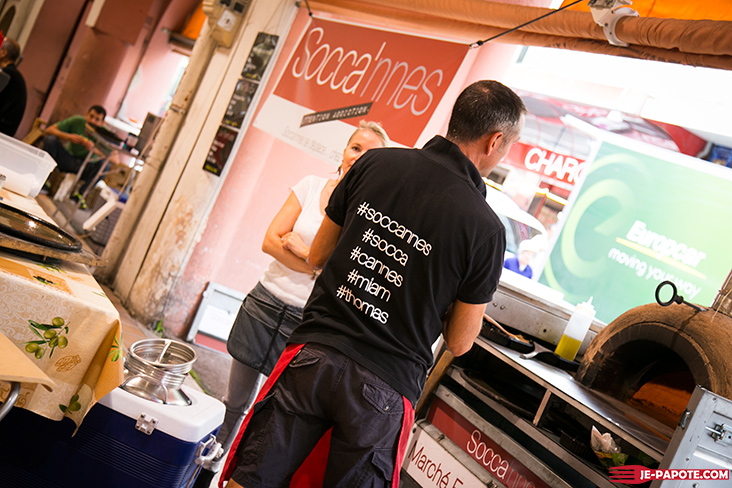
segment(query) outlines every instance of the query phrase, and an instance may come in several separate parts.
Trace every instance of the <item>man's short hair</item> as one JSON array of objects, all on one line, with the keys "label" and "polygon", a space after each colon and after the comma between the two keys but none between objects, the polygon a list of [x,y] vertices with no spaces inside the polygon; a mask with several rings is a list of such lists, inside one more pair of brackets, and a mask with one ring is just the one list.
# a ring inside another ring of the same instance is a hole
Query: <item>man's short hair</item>
[{"label": "man's short hair", "polygon": [[20,56],[20,47],[18,43],[14,40],[6,37],[3,41],[0,49],[5,50],[7,58],[11,63],[15,64],[18,60]]},{"label": "man's short hair", "polygon": [[448,126],[447,139],[457,143],[474,141],[487,134],[498,132],[502,132],[509,137],[516,135],[520,128],[521,115],[526,112],[526,108],[520,97],[512,90],[499,82],[491,80],[480,80],[466,87],[456,100]]},{"label": "man's short hair", "polygon": [[105,108],[100,105],[94,105],[89,108],[88,112],[94,111],[102,115],[103,118],[106,117],[107,113],[105,109]]}]

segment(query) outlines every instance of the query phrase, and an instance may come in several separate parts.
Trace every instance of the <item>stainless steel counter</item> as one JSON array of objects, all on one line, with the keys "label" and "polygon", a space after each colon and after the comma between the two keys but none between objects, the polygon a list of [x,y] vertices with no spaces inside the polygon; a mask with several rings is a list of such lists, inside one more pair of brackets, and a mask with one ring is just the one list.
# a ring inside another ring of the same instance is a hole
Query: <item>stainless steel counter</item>
[{"label": "stainless steel counter", "polygon": [[[595,426],[601,433],[609,433],[626,453],[634,456],[642,453],[660,462],[663,458],[674,431],[627,405],[592,391],[575,381],[570,373],[534,359],[525,359],[517,352],[479,337],[469,358],[451,366],[435,391],[431,406],[424,419],[418,421],[412,452],[407,462],[407,472],[417,480],[421,474],[413,464],[420,462],[417,453],[433,444],[432,461],[453,468],[456,473],[459,465],[471,474],[463,474],[461,480],[488,475],[493,481],[487,486],[535,486],[545,488],[613,488],[618,485],[610,480],[607,470],[601,467],[590,449],[589,427]],[[562,423],[576,423],[588,432],[567,444],[564,431],[557,428],[557,417],[563,418]],[[505,385],[533,392],[523,400],[512,397]],[[577,453],[576,443],[584,444],[585,455]],[[433,486],[421,479],[419,486]]]},{"label": "stainless steel counter", "polygon": [[662,458],[673,434],[673,430],[654,419],[611,397],[591,390],[576,382],[571,374],[563,370],[532,359],[523,359],[519,353],[490,342],[481,337],[477,337],[476,344],[546,389],[546,394],[541,406],[532,424],[537,425],[551,396],[556,396],[578,410],[598,425],[599,430],[604,429],[612,433],[613,437],[619,437],[659,462]]}]

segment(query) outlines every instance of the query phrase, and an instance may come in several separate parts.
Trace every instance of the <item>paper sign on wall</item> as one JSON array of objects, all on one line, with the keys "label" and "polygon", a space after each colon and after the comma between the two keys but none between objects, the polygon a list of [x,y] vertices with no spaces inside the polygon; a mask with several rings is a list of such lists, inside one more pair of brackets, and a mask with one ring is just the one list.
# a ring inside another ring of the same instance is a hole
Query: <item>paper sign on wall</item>
[{"label": "paper sign on wall", "polygon": [[259,32],[257,36],[246,62],[231,98],[225,114],[210,149],[206,160],[202,168],[220,177],[231,152],[239,131],[244,124],[244,120],[277,44],[278,36]]},{"label": "paper sign on wall", "polygon": [[204,164],[203,169],[216,175],[220,176],[232,150],[237,133],[238,132],[223,125],[219,127]]}]

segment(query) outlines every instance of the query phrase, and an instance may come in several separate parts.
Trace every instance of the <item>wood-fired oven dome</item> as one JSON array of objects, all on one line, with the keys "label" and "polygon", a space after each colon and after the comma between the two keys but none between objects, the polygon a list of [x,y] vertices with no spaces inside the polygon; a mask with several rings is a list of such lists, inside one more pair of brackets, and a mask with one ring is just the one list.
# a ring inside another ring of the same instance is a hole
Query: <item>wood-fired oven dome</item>
[{"label": "wood-fired oven dome", "polygon": [[575,378],[584,385],[640,408],[670,426],[674,426],[687,403],[696,384],[722,396],[732,399],[732,317],[711,309],[701,312],[681,303],[665,307],[654,303],[633,308],[621,315],[603,329],[592,341],[582,359]]}]

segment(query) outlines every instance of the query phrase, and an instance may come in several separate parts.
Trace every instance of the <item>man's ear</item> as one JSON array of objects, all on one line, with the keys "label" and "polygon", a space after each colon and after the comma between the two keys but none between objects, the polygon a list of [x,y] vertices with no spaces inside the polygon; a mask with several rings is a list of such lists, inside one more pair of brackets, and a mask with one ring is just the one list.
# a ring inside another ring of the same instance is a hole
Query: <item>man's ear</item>
[{"label": "man's ear", "polygon": [[499,131],[489,135],[486,141],[486,146],[485,151],[487,155],[489,155],[498,150],[502,147],[504,140],[504,136],[503,132]]}]

